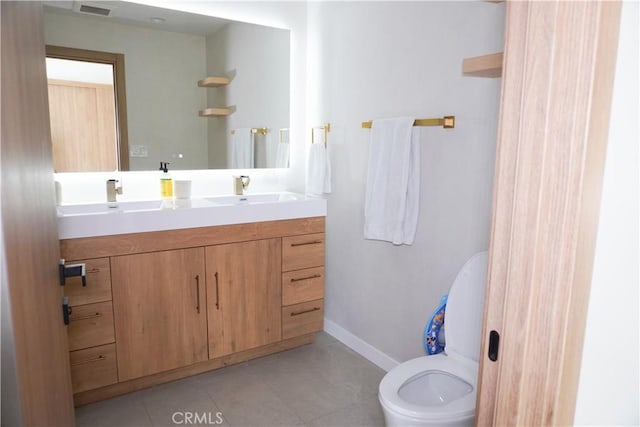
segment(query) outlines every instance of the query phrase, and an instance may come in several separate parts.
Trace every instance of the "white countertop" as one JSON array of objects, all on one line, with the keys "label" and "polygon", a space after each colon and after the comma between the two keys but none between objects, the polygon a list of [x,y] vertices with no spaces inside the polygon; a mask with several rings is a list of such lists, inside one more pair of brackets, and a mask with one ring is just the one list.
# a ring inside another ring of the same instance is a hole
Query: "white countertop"
[{"label": "white countertop", "polygon": [[216,196],[187,200],[163,201],[158,200],[58,206],[58,230],[60,239],[65,239],[189,228],[303,218],[309,217],[326,216],[326,200],[319,198],[313,198],[298,194],[284,193],[250,194],[243,196]]}]

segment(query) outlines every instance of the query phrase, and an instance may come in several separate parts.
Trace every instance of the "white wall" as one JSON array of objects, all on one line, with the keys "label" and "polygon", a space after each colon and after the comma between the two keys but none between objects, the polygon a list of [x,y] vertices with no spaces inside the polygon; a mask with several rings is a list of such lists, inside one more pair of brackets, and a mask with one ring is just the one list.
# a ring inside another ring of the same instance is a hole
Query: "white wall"
[{"label": "white wall", "polygon": [[639,153],[638,149],[639,85],[639,18],[640,8],[637,2],[628,1],[623,3],[612,110],[596,249],[583,354],[575,416],[575,425],[640,425],[639,341],[638,245],[639,229]]},{"label": "white wall", "polygon": [[[333,334],[366,352],[383,367],[390,368],[396,362],[423,355],[422,333],[426,323],[442,296],[447,293],[458,270],[471,255],[487,248],[491,214],[492,185],[499,100],[500,79],[466,77],[461,74],[462,58],[501,51],[504,25],[504,6],[485,2],[320,2],[309,4],[309,108],[310,124],[330,122],[333,129],[329,139],[333,173],[333,192],[328,198],[326,280],[326,328]],[[362,120],[410,115],[417,118],[456,115],[456,128],[451,130],[435,127],[421,129],[421,176],[420,217],[414,246],[395,247],[388,243],[363,239],[363,209],[370,131],[360,128]]]},{"label": "white wall", "polygon": [[206,75],[206,59],[205,38],[201,36],[157,30],[116,23],[105,19],[76,15],[71,16],[48,12],[45,16],[45,39],[48,44],[125,54],[125,65],[129,146],[143,145],[148,147],[149,157],[132,157],[130,164],[131,170],[157,170],[159,161],[171,161],[171,169],[203,169],[207,167],[207,121],[197,115],[198,110],[206,107],[206,90],[197,87],[196,82]]}]

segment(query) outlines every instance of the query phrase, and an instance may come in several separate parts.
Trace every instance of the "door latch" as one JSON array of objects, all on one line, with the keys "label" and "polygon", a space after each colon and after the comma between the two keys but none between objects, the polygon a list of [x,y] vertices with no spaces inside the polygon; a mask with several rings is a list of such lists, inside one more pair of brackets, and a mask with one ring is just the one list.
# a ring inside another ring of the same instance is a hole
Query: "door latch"
[{"label": "door latch", "polygon": [[488,356],[490,360],[495,362],[498,358],[500,337],[498,332],[494,330],[491,330],[489,335]]},{"label": "door latch", "polygon": [[69,304],[68,297],[64,296],[62,302],[62,309],[63,321],[65,325],[69,325],[69,320],[70,316],[72,313],[72,308]]},{"label": "door latch", "polygon": [[82,286],[86,288],[86,264],[82,263],[66,265],[64,259],[60,259],[59,264],[59,269],[60,285],[64,287],[66,280],[64,280],[68,277],[76,277],[80,276],[82,281]]}]

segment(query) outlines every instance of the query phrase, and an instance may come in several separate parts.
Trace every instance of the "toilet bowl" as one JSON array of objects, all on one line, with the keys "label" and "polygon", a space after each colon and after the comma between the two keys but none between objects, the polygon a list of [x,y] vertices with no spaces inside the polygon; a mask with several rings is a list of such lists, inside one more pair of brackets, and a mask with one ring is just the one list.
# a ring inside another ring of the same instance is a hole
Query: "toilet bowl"
[{"label": "toilet bowl", "polygon": [[477,254],[470,258],[461,269],[453,283],[448,297],[445,315],[446,341],[444,353],[416,358],[400,364],[388,372],[379,385],[379,400],[382,406],[387,426],[473,426],[475,417],[476,392],[481,336],[482,322],[488,255],[486,251]]}]

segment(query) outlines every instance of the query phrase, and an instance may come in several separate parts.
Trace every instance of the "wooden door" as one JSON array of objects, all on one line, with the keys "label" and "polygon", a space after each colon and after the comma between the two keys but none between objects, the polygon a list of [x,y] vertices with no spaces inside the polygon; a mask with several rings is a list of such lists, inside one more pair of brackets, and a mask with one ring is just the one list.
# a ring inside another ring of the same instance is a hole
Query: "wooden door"
[{"label": "wooden door", "polygon": [[115,98],[113,85],[57,80],[49,80],[48,84],[54,171],[59,172],[97,172],[102,171],[111,172],[117,170],[117,142]]},{"label": "wooden door", "polygon": [[207,297],[209,336],[209,358],[214,358],[279,341],[281,337],[281,238],[270,239],[206,247],[207,277]]},{"label": "wooden door", "polygon": [[112,286],[117,355],[118,376],[120,382],[207,360],[207,325],[205,305],[205,287],[204,248],[186,249],[156,252],[113,257],[111,261]]},{"label": "wooden door", "polygon": [[[494,204],[477,411],[477,425],[571,425],[573,421],[598,216],[609,117],[620,10],[619,2],[507,1],[507,12],[501,107],[494,191]],[[489,336],[492,330],[500,335],[496,361],[489,359]]]},{"label": "wooden door", "polygon": [[33,2],[0,2],[1,27],[1,85],[2,89],[1,122],[1,152],[2,232],[2,338],[2,425],[55,426],[74,426],[74,414],[66,333],[61,310],[62,292],[57,273],[59,254],[47,96],[46,72],[44,63],[45,51],[41,4]]}]

